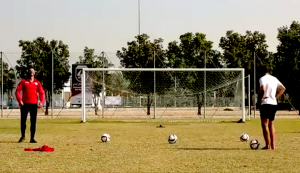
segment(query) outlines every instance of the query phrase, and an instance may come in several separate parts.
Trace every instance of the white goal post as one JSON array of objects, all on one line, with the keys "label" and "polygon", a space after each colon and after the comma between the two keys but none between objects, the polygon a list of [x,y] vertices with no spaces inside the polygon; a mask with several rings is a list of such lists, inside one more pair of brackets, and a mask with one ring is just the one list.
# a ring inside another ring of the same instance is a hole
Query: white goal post
[{"label": "white goal post", "polygon": [[[104,72],[150,72],[154,73],[154,96],[156,93],[156,87],[155,74],[161,72],[167,73],[172,72],[203,72],[204,78],[204,111],[204,119],[205,117],[206,93],[207,92],[206,85],[206,73],[209,72],[240,72],[241,76],[240,78],[241,84],[241,105],[242,113],[241,118],[244,123],[245,121],[245,72],[243,68],[83,68],[82,71],[81,84],[82,98],[81,102],[82,116],[82,122],[86,122],[86,102],[84,98],[86,98],[86,85],[85,83],[87,79],[86,73],[89,72],[93,72],[97,71],[103,73],[103,81],[102,80],[98,83],[104,82],[102,84],[103,89],[105,84],[104,79]],[[156,108],[154,105],[154,116],[155,118],[155,114]],[[102,109],[102,114],[104,114],[104,106]],[[104,94],[101,95],[102,99],[104,99]],[[156,101],[154,101],[154,104],[156,104]],[[103,91],[105,91],[104,88]],[[176,100],[175,103],[176,105]]]}]

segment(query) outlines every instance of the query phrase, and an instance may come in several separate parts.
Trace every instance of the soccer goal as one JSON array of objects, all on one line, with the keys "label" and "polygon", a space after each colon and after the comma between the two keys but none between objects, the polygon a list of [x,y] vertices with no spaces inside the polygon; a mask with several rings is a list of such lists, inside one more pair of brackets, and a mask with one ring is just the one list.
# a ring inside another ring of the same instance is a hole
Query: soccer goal
[{"label": "soccer goal", "polygon": [[244,69],[240,68],[208,68],[204,69],[190,68],[84,68],[81,79],[82,83],[82,122],[86,122],[87,117],[93,119],[96,117],[101,118],[140,118],[163,119],[172,119],[217,118],[232,117],[241,119],[245,122],[245,93],[244,80],[245,78]]}]

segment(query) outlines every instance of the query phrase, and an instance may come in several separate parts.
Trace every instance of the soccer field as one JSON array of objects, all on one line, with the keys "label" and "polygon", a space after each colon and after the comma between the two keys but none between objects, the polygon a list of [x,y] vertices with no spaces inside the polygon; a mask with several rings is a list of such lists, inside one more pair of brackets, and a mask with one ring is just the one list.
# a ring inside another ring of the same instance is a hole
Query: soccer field
[{"label": "soccer field", "polygon": [[[218,121],[211,122],[175,121],[159,121],[150,120],[146,121],[124,120],[98,120],[81,123],[75,119],[49,119],[38,119],[36,139],[39,143],[35,144],[29,143],[29,132],[30,124],[28,119],[27,126],[27,136],[24,143],[17,143],[20,136],[19,119],[0,119],[1,136],[0,143],[1,148],[0,153],[0,172],[296,172],[300,171],[299,163],[300,157],[299,151],[300,139],[299,119],[279,119],[275,120],[277,131],[277,151],[251,150],[248,142],[240,142],[239,137],[242,132],[248,133],[251,139],[257,139],[261,144],[260,148],[264,146],[262,132],[259,119],[252,120],[245,123],[241,123]],[[23,149],[31,146],[32,148],[39,147],[45,144],[55,148],[54,152],[28,152]],[[177,144],[169,144],[167,138],[169,134],[176,134],[178,138]],[[107,132],[111,137],[111,141],[107,143],[101,143],[100,135]],[[163,124],[165,128],[156,127]]]}]

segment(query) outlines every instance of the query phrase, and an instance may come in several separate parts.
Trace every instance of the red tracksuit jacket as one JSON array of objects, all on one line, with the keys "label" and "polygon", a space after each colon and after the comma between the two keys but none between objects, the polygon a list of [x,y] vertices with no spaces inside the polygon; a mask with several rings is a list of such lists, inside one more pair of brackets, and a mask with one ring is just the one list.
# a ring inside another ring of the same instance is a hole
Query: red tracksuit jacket
[{"label": "red tracksuit jacket", "polygon": [[[18,85],[16,91],[16,97],[19,102],[23,101],[23,103],[36,104],[38,103],[38,94],[39,92],[40,103],[42,103],[43,104],[45,100],[45,93],[43,88],[40,82],[36,79],[35,78],[33,82],[30,82],[30,79],[22,79],[20,83]],[[22,99],[20,93],[22,90]]]}]

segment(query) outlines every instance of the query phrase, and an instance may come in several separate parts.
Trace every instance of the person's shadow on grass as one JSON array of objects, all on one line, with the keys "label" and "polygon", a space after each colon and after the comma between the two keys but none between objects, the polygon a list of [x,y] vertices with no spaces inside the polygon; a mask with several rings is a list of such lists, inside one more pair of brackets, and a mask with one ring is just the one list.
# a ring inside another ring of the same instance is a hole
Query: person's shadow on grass
[{"label": "person's shadow on grass", "polygon": [[209,148],[205,147],[207,148],[176,148],[174,149],[181,150],[252,150],[249,148]]},{"label": "person's shadow on grass", "polygon": [[20,143],[17,141],[0,141],[0,143]]}]

